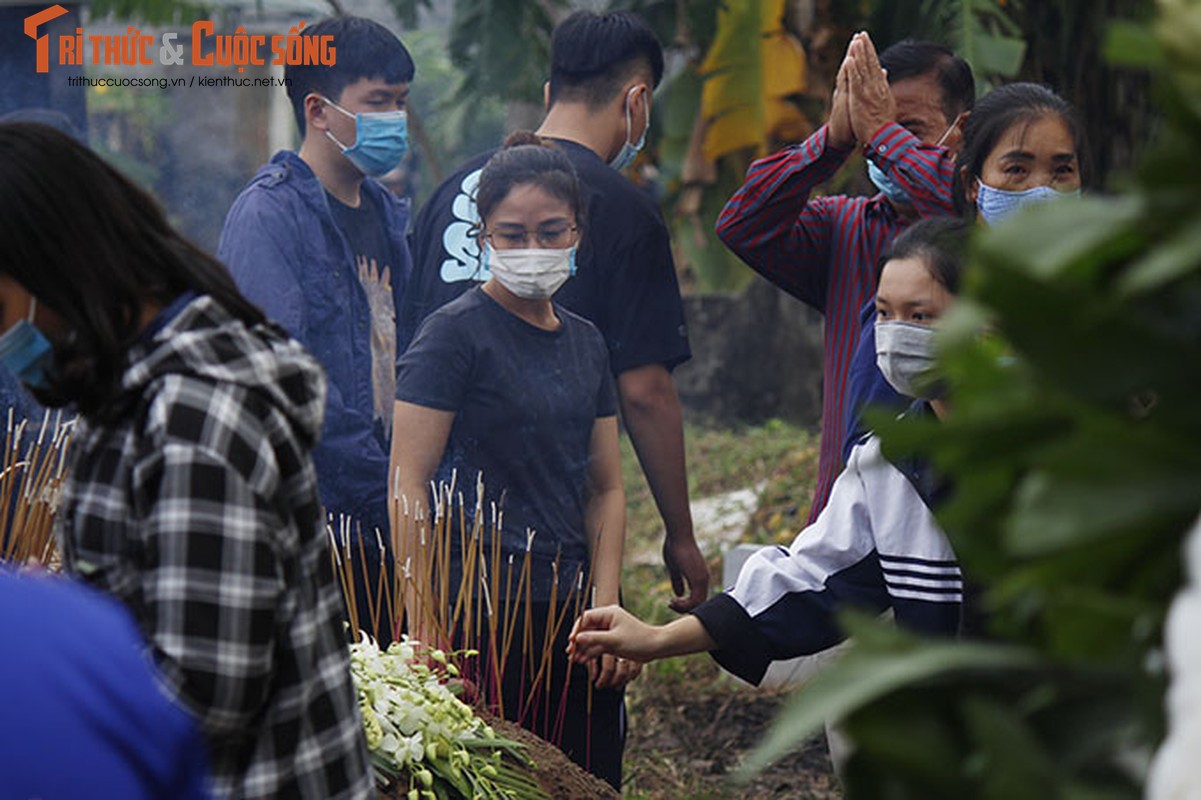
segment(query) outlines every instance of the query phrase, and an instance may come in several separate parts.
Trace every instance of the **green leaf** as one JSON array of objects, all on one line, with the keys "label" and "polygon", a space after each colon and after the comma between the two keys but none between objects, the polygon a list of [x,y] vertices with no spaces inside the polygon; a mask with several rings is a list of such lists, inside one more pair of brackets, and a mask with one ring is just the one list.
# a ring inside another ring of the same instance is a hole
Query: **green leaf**
[{"label": "green leaf", "polygon": [[1010,705],[1001,703],[980,693],[973,693],[964,699],[961,706],[970,736],[974,739],[979,756],[973,764],[983,785],[982,800],[1005,800],[1026,796],[1051,796],[1049,790],[1054,782],[1055,766],[1027,723]]},{"label": "green leaf", "polygon": [[688,67],[665,81],[655,93],[655,113],[652,117],[652,132],[658,134],[658,149],[661,165],[661,178],[669,191],[674,192],[679,189],[693,134],[694,124],[700,111],[701,86],[704,82],[692,67]]},{"label": "green leaf", "polygon": [[[858,626],[855,631],[858,640],[867,639],[877,646],[869,650],[864,641],[859,641],[848,654],[802,689],[781,713],[763,741],[749,757],[741,772],[744,777],[760,770],[808,736],[822,727],[827,720],[837,720],[900,687],[955,671],[974,670],[1007,670],[1033,666],[1039,661],[1031,651],[1005,646],[969,643],[920,642],[895,632],[883,633],[876,626]],[[892,640],[892,645],[880,651],[879,644]]]},{"label": "green leaf", "polygon": [[566,0],[545,0],[535,3],[518,0],[456,0],[449,34],[448,51],[454,64],[464,71],[466,78],[459,102],[479,102],[491,97],[540,103],[549,63],[549,41],[553,25],[552,14],[566,7]]},{"label": "green leaf", "polygon": [[1095,263],[1128,252],[1137,244],[1128,233],[1136,229],[1146,210],[1140,197],[1101,198],[1085,197],[1078,200],[1064,199],[1023,209],[1000,225],[989,229],[979,240],[978,252],[986,267],[991,263],[1005,263],[1040,278],[1048,278],[1078,269],[1084,259],[1093,259]]},{"label": "green leaf", "polygon": [[802,45],[783,26],[785,0],[760,0],[756,2],[725,3],[719,6],[716,35],[698,71],[706,79],[702,92],[702,112],[707,123],[704,147],[705,155],[713,162],[728,154],[752,147],[765,156],[769,140],[786,132],[798,133],[809,125],[789,98],[805,91],[807,63]]},{"label": "green leaf", "polygon": [[1175,234],[1159,243],[1158,247],[1131,265],[1121,277],[1118,284],[1119,291],[1126,296],[1154,289],[1201,269],[1201,217],[1195,217],[1183,223]]},{"label": "green leaf", "polygon": [[1018,73],[1026,53],[1026,43],[1019,39],[996,36],[976,36],[973,68],[983,73],[1004,76],[1013,76]]},{"label": "green leaf", "polygon": [[1126,531],[1141,524],[1156,523],[1165,518],[1188,518],[1197,507],[1198,491],[1190,476],[1179,476],[1175,479],[1168,475],[1142,481],[1117,477],[1108,481],[1073,480],[1040,473],[1025,480],[1018,491],[1013,515],[1007,526],[1007,540],[1014,553],[1024,555],[1048,553]]},{"label": "green leaf", "polygon": [[432,0],[388,0],[389,4],[395,13],[402,26],[407,29],[412,29],[417,27],[419,10],[423,8],[427,10],[432,7]]},{"label": "green leaf", "polygon": [[696,214],[675,214],[671,220],[672,235],[680,256],[678,262],[691,268],[698,290],[704,292],[740,292],[754,279],[754,273],[717,238],[715,231],[716,221],[728,197],[737,187],[739,180],[728,163],[721,163],[719,173],[719,179],[714,191],[706,191],[701,198],[701,205]]},{"label": "green leaf", "polygon": [[1164,55],[1158,41],[1146,25],[1123,20],[1110,22],[1107,29],[1103,50],[1106,60],[1113,64],[1151,69],[1164,65]]}]

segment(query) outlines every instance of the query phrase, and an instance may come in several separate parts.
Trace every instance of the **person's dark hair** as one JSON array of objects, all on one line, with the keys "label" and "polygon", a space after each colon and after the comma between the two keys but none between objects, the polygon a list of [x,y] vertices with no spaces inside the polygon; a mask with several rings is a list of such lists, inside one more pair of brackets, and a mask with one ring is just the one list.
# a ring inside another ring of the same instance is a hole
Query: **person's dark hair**
[{"label": "person's dark hair", "polygon": [[64,320],[71,333],[66,342],[55,342],[55,371],[48,391],[34,393],[49,406],[74,403],[82,414],[103,419],[114,410],[128,351],[137,341],[145,303],[167,304],[188,290],[210,295],[235,317],[250,325],[264,321],[263,313],[241,296],[223,265],[175,232],[154,199],[83,145],[55,129],[36,123],[0,123],[0,241],[6,243],[0,255],[0,273],[13,279]]},{"label": "person's dark hair", "polygon": [[565,201],[571,208],[576,218],[576,224],[582,229],[586,210],[583,192],[576,172],[570,160],[558,147],[530,132],[519,131],[509,135],[501,149],[490,158],[482,170],[475,198],[482,227],[494,210],[517,185],[535,185],[552,196]]},{"label": "person's dark hair", "polygon": [[916,258],[924,263],[932,278],[951,295],[958,295],[971,227],[969,223],[959,217],[937,217],[924,219],[912,225],[896,237],[881,257],[877,265],[877,284],[886,264],[893,260]]},{"label": "person's dark hair", "polygon": [[652,89],[658,86],[664,71],[663,50],[655,34],[645,21],[632,12],[618,11],[601,14],[587,10],[575,12],[555,27],[551,41],[551,68],[549,98],[552,105],[557,101],[582,102],[593,111],[610,103],[630,77],[640,72],[651,80]]},{"label": "person's dark hair", "polygon": [[293,106],[295,118],[302,136],[306,133],[304,100],[310,93],[318,93],[337,103],[346,87],[362,79],[380,79],[389,84],[410,83],[415,76],[415,65],[408,51],[396,35],[374,20],[353,16],[343,15],[326,18],[301,30],[303,36],[332,36],[336,55],[334,65],[312,64],[286,65],[285,70],[286,92]]},{"label": "person's dark hair", "polygon": [[974,217],[976,209],[966,202],[966,181],[980,177],[984,163],[1002,136],[1015,125],[1028,125],[1051,114],[1058,116],[1063,120],[1074,142],[1079,165],[1084,163],[1084,144],[1082,131],[1072,106],[1049,88],[1040,84],[1023,82],[1010,84],[997,88],[980,100],[964,127],[963,142],[956,161],[953,188],[953,199],[958,213]]},{"label": "person's dark hair", "polygon": [[0,117],[0,123],[17,122],[29,122],[38,123],[52,127],[66,134],[79,141],[83,141],[79,131],[66,114],[53,109],[38,107],[28,107],[8,112]]},{"label": "person's dark hair", "polygon": [[971,68],[965,60],[959,57],[950,48],[935,43],[910,39],[905,39],[890,46],[879,55],[880,64],[887,72],[887,79],[890,84],[910,78],[933,75],[942,92],[941,108],[949,123],[964,112],[972,110],[975,102],[975,83]]}]

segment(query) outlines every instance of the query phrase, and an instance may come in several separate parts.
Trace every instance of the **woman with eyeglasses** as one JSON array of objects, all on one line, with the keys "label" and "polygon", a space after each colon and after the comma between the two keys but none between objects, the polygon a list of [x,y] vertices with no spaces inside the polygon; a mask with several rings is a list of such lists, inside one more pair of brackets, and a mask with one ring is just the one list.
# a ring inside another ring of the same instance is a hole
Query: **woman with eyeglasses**
[{"label": "woman with eyeglasses", "polygon": [[[419,563],[426,555],[415,521],[439,507],[430,485],[453,485],[452,584],[460,581],[459,524],[469,536],[479,512],[482,535],[491,538],[493,525],[500,523],[501,563],[507,575],[512,555],[514,588],[528,550],[528,592],[520,596],[518,620],[534,629],[513,634],[517,643],[528,637],[539,652],[551,652],[549,684],[538,678],[539,662],[516,643],[502,655],[504,715],[553,742],[586,769],[618,787],[624,731],[622,688],[640,669],[634,663],[607,657],[590,674],[561,658],[571,620],[545,630],[551,609],[617,603],[625,528],[625,501],[620,472],[615,398],[605,342],[593,324],[554,303],[553,294],[572,275],[584,212],[581,187],[569,158],[531,134],[517,132],[483,169],[476,195],[486,282],[430,315],[399,362],[392,445],[393,540],[411,575],[421,575]],[[410,581],[404,602],[409,634],[419,639],[435,637],[430,608]],[[514,597],[488,598],[496,613],[511,617]],[[488,650],[490,643],[457,639],[432,644]],[[490,657],[485,651],[476,660],[485,674]],[[459,517],[460,493],[466,516]]]}]

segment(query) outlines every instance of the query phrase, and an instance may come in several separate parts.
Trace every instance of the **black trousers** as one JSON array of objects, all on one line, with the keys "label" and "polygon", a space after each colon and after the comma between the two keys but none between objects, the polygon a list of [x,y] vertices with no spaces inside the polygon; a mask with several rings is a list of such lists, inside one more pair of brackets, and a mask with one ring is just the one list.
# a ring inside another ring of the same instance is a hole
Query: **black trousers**
[{"label": "black trousers", "polygon": [[[587,667],[570,663],[565,652],[573,621],[574,595],[559,601],[554,620],[550,621],[550,602],[531,602],[528,617],[523,602],[511,617],[515,626],[507,657],[498,665],[503,645],[500,634],[494,651],[485,621],[472,642],[457,638],[458,646],[478,650],[479,655],[469,660],[466,675],[479,693],[483,705],[508,720],[518,724],[560,748],[572,761],[620,791],[626,727],[624,689],[598,689],[590,684]],[[547,628],[557,624],[557,630],[547,645]],[[522,643],[527,637],[533,646],[527,649]],[[564,601],[569,605],[567,613],[562,612]],[[526,637],[527,617],[530,633]]]}]

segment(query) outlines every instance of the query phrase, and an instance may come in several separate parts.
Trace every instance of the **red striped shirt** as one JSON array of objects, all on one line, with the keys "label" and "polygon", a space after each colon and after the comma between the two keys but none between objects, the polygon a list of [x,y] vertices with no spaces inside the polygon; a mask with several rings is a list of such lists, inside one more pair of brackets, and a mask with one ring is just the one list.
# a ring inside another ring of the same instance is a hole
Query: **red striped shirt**
[{"label": "red striped shirt", "polygon": [[[755,271],[824,315],[823,399],[819,477],[810,512],[811,522],[826,504],[833,481],[841,470],[841,434],[847,378],[860,331],[859,312],[875,291],[876,265],[882,253],[907,223],[880,194],[873,197],[810,196],[813,189],[833,176],[852,151],[827,145],[827,130],[824,126],[803,142],[753,163],[744,184],[727,203],[718,219],[717,232],[722,241]],[[926,144],[896,122],[885,124],[865,146],[866,155],[908,192],[919,217],[952,215],[951,189],[954,159],[946,148]]]}]

